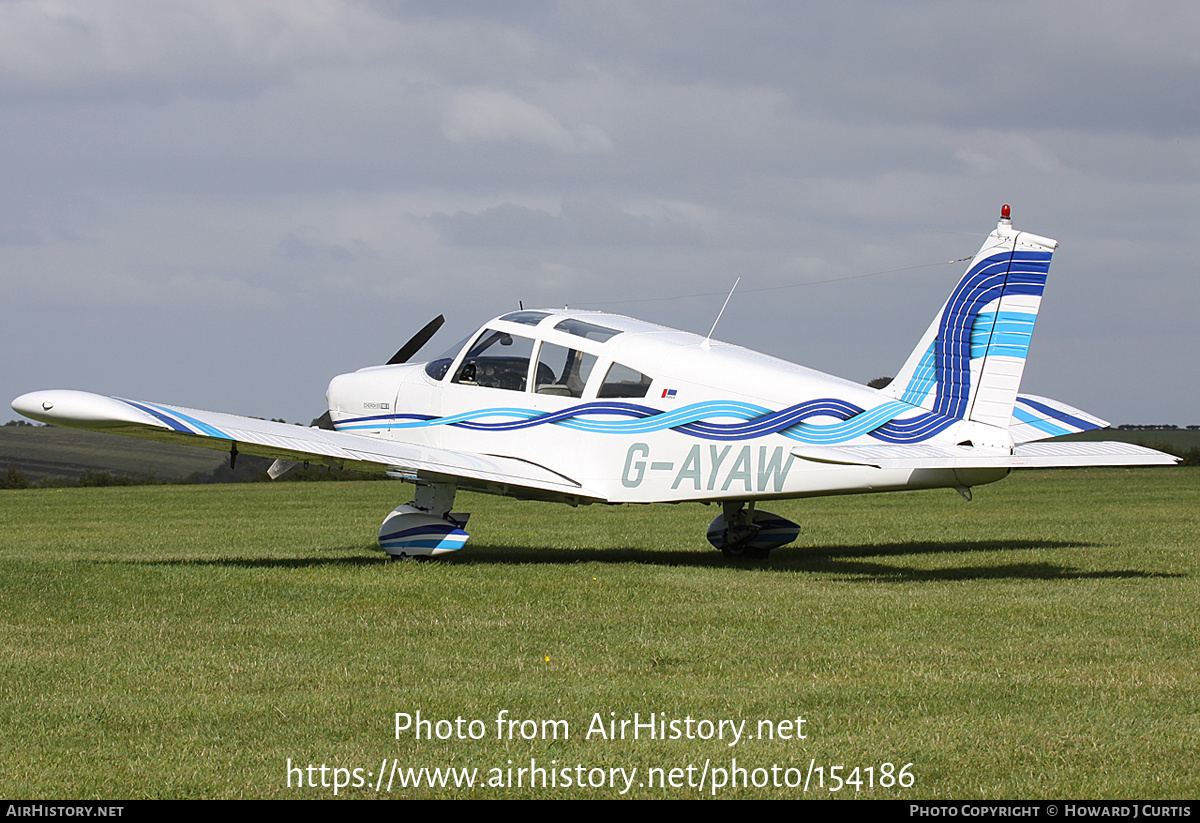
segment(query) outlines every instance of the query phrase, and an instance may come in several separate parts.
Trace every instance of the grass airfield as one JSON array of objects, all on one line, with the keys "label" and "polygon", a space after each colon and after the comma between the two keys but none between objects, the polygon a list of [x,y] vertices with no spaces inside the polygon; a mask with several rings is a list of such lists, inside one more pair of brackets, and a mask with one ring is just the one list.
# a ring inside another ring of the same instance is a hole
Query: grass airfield
[{"label": "grass airfield", "polygon": [[[977,491],[971,504],[949,490],[773,503],[767,507],[805,526],[800,540],[763,563],[728,563],[703,540],[704,528],[719,509],[695,505],[570,508],[461,494],[456,509],[473,512],[467,550],[446,561],[384,563],[374,541],[378,523],[412,488],[386,483],[306,483],[0,491],[0,616],[2,623],[0,794],[28,798],[333,797],[334,769],[345,769],[337,797],[433,797],[1196,798],[1200,790],[1200,475],[1197,469],[1026,471]],[[587,733],[594,720],[630,720],[745,722],[741,739],[688,739],[611,739]],[[396,786],[395,768],[477,769],[475,787]],[[395,733],[395,714],[462,722],[462,736],[428,740]],[[497,735],[499,712],[507,719],[538,721]],[[320,785],[301,788],[287,761]],[[760,720],[789,739],[762,739]],[[375,791],[381,771],[394,779],[391,791]],[[528,783],[531,761],[552,773]]]}]

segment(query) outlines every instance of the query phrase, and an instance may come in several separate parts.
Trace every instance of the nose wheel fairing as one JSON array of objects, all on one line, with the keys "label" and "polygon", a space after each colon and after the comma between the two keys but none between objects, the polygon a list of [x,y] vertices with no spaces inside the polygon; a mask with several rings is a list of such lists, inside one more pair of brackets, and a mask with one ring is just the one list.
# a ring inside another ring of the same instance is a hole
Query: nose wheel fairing
[{"label": "nose wheel fairing", "polygon": [[463,548],[469,536],[465,529],[470,514],[449,512],[454,500],[456,489],[453,484],[419,484],[414,502],[396,507],[385,519],[379,528],[379,545],[391,557],[437,556],[454,552]]},{"label": "nose wheel fairing", "polygon": [[379,532],[379,544],[387,554],[394,557],[435,556],[461,550],[470,536],[457,524],[446,517],[433,516],[410,505],[402,505],[393,510],[381,525]]}]

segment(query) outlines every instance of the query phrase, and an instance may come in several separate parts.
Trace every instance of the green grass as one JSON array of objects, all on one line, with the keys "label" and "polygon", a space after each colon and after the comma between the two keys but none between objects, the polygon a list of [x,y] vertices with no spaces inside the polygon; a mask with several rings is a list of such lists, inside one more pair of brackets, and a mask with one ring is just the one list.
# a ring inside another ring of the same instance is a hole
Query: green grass
[{"label": "green grass", "polygon": [[[564,507],[461,494],[457,509],[474,512],[467,550],[445,562],[383,563],[373,541],[379,521],[412,490],[399,484],[357,483],[0,491],[0,661],[0,794],[27,797],[328,797],[333,789],[287,787],[286,761],[376,772],[385,758],[407,766],[501,768],[528,766],[637,768],[635,797],[697,797],[696,788],[638,787],[650,767],[760,767],[861,766],[911,763],[914,787],[863,788],[857,796],[889,798],[1189,798],[1200,794],[1200,608],[1200,471],[1168,469],[1026,472],[977,491],[970,505],[950,491],[781,502],[769,508],[806,526],[800,540],[765,563],[728,564],[702,540],[715,508],[695,506]],[[806,740],[588,740],[583,736],[596,712],[747,721],[805,718]],[[395,740],[393,714],[419,711],[425,719],[483,719],[489,733],[484,740]],[[613,788],[392,789],[395,797],[616,797]],[[495,718],[502,709],[513,719],[568,720],[569,740],[495,740]],[[799,789],[737,787],[719,797],[794,797]],[[344,797],[376,796],[365,787],[341,790]]]}]

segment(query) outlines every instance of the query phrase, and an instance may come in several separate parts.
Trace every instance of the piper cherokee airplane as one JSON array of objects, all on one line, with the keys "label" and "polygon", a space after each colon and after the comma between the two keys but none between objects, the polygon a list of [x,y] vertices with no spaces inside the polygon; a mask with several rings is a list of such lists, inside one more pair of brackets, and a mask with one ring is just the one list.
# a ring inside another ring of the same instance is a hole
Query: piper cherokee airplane
[{"label": "piper cherokee airplane", "polygon": [[1056,435],[1105,427],[1108,423],[1056,401],[1017,393],[1056,241],[1013,229],[1007,204],[997,225],[892,383],[877,390],[709,338],[607,313],[560,310],[521,310],[497,317],[461,344],[428,363],[407,363],[441,325],[440,317],[416,334],[387,364],[334,377],[327,391],[327,427],[310,428],[68,390],[29,392],[11,403],[16,412],[46,423],[181,443],[276,458],[272,478],[299,462],[386,473],[416,485],[415,500],[390,512],[379,530],[379,544],[389,556],[437,555],[463,548],[467,515],[451,513],[457,489],[576,504],[714,502],[723,509],[707,528],[708,540],[729,557],[762,557],[797,538],[801,526],[756,507],[763,500],[949,487],[969,498],[971,487],[1000,480],[1016,467],[1174,464],[1175,457],[1124,443],[1037,443]]}]

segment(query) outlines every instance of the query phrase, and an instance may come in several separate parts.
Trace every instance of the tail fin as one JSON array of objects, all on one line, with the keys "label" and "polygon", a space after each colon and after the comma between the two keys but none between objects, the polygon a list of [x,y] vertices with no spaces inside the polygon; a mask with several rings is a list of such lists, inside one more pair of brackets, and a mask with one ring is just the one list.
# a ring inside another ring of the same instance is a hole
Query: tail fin
[{"label": "tail fin", "polygon": [[946,416],[1008,428],[1011,419],[1053,250],[1058,242],[1013,229],[1007,204],[995,230],[990,234],[966,272],[904,366],[884,392],[897,399]]}]

